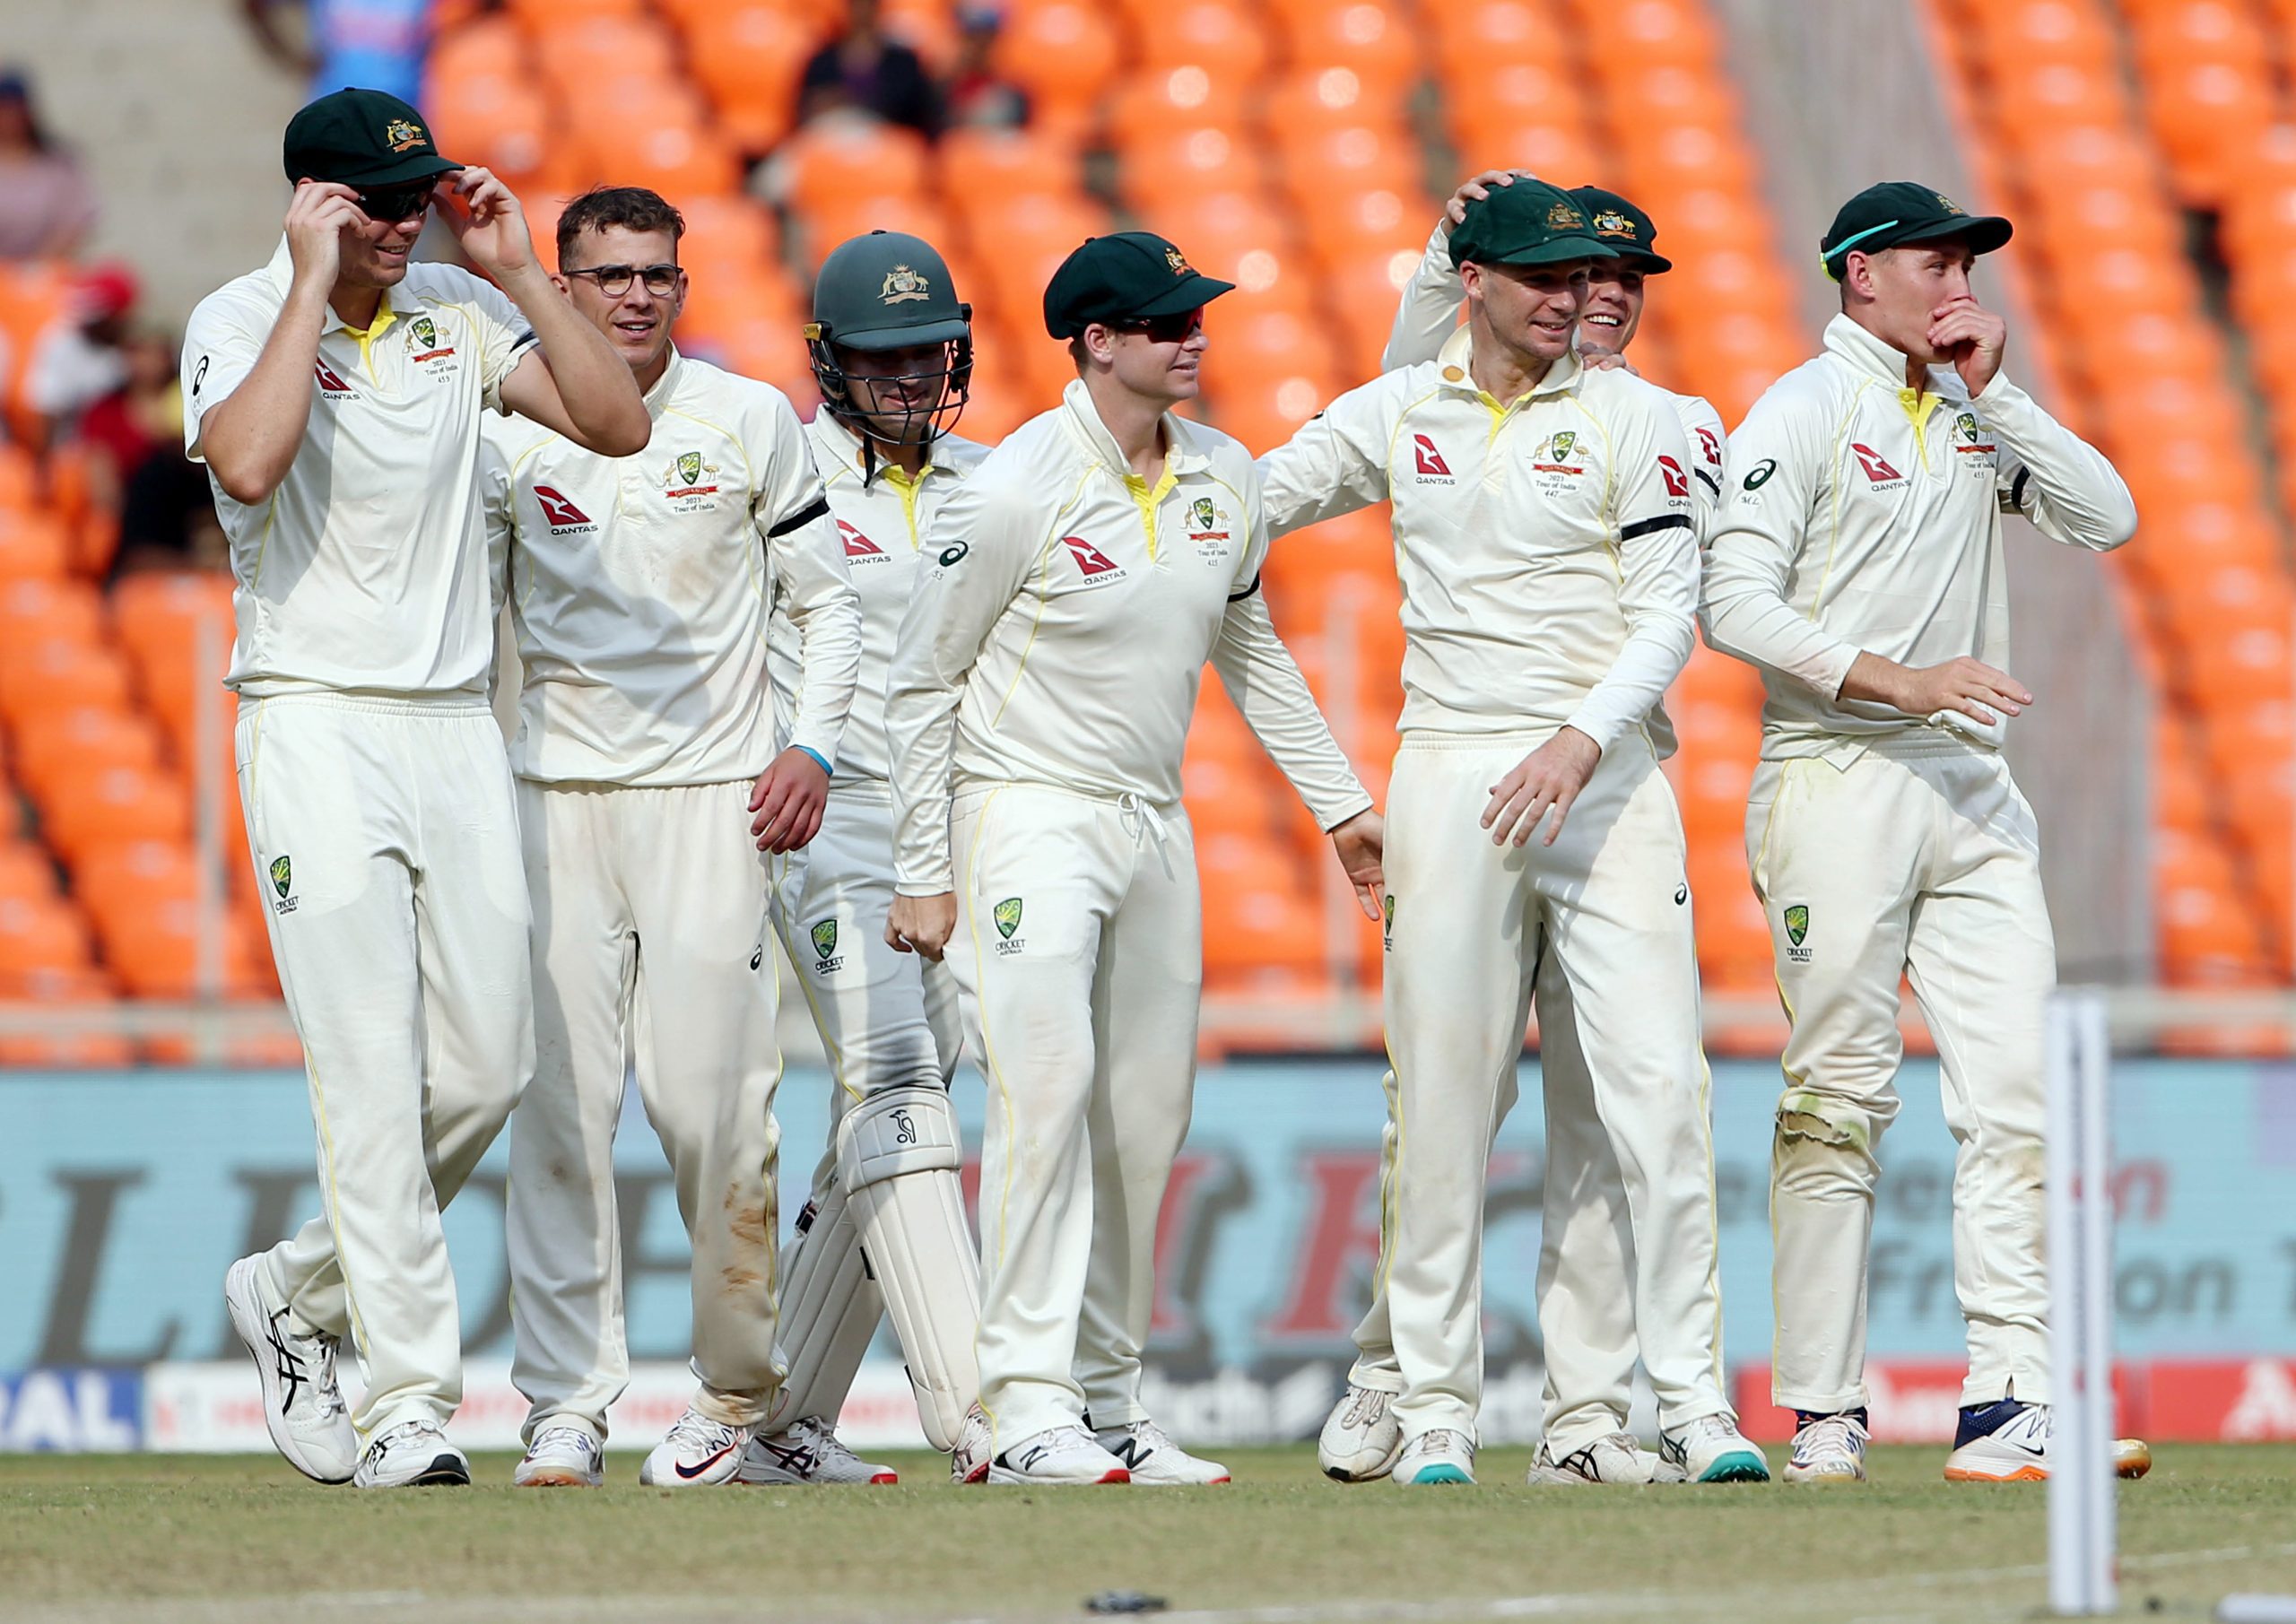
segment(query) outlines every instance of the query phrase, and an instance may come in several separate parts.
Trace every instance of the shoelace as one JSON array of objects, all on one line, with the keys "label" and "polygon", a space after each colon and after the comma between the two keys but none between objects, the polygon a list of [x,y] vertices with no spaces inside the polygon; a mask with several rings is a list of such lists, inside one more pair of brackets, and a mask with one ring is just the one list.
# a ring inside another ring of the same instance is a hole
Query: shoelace
[{"label": "shoelace", "polygon": [[860,1457],[837,1437],[833,1429],[822,1418],[807,1417],[801,1420],[791,1430],[800,1433],[822,1461],[858,1462]]},{"label": "shoelace", "polygon": [[1862,1431],[1854,1420],[1846,1416],[1829,1416],[1806,1429],[1796,1437],[1794,1452],[1796,1460],[1807,1462],[1821,1454],[1839,1451],[1854,1456],[1862,1453],[1864,1439]]},{"label": "shoelace", "polygon": [[323,1416],[332,1417],[344,1414],[348,1407],[341,1395],[337,1373],[337,1344],[334,1337],[317,1337],[317,1378],[316,1384],[317,1402]]},{"label": "shoelace", "polygon": [[419,1420],[402,1423],[378,1436],[370,1446],[370,1452],[378,1462],[393,1449],[396,1444],[415,1435],[427,1434],[443,1438],[443,1435],[434,1425]]},{"label": "shoelace", "polygon": [[688,1411],[672,1429],[670,1437],[686,1441],[706,1450],[718,1450],[729,1446],[738,1438],[738,1429],[713,1420],[692,1411]]},{"label": "shoelace", "polygon": [[1347,1410],[1343,1417],[1343,1424],[1352,1427],[1364,1427],[1376,1423],[1385,1413],[1391,1395],[1380,1390],[1362,1388],[1355,1390]]}]

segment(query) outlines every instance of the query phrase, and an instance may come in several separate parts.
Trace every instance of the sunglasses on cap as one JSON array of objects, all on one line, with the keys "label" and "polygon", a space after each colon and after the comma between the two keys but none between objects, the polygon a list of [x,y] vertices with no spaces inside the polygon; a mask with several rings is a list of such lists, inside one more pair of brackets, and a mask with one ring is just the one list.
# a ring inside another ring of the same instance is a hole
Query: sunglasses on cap
[{"label": "sunglasses on cap", "polygon": [[1176,343],[1184,342],[1205,326],[1205,308],[1200,306],[1183,312],[1109,324],[1114,331],[1142,334],[1156,343]]},{"label": "sunglasses on cap", "polygon": [[374,222],[393,223],[427,212],[437,184],[435,177],[403,185],[360,191],[355,199],[358,207]]},{"label": "sunglasses on cap", "polygon": [[569,277],[584,277],[593,280],[601,294],[608,299],[619,298],[627,292],[634,281],[642,280],[649,294],[666,300],[676,291],[683,268],[674,264],[658,264],[639,268],[625,265],[612,265],[563,272]]}]

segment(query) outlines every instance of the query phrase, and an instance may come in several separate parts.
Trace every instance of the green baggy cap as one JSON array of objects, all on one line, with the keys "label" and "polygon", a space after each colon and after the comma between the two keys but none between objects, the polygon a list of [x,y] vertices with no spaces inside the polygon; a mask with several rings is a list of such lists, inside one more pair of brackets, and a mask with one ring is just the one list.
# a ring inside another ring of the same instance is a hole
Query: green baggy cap
[{"label": "green baggy cap", "polygon": [[1586,211],[1570,194],[1535,179],[1518,178],[1511,186],[1492,187],[1487,197],[1467,204],[1465,218],[1449,238],[1449,254],[1455,267],[1469,261],[1490,265],[1538,265],[1581,259],[1607,260],[1619,257],[1619,251],[1598,238]]},{"label": "green baggy cap", "polygon": [[1048,333],[1057,339],[1074,337],[1093,322],[1113,324],[1184,313],[1233,290],[1235,284],[1197,273],[1172,242],[1150,231],[1128,231],[1090,239],[1072,253],[1056,271],[1044,294],[1044,314]]},{"label": "green baggy cap", "polygon": [[1872,253],[1896,247],[1954,239],[1965,239],[1973,252],[1980,255],[1997,250],[2010,239],[2013,228],[2005,217],[1971,214],[1936,189],[1907,180],[1874,184],[1843,204],[1821,244],[1822,266],[1830,277],[1839,281],[1847,252],[1854,248]]},{"label": "green baggy cap", "polygon": [[416,182],[465,167],[439,156],[421,113],[405,102],[383,91],[352,88],[321,96],[297,113],[287,126],[283,145],[283,166],[291,185],[307,178],[368,190]]}]

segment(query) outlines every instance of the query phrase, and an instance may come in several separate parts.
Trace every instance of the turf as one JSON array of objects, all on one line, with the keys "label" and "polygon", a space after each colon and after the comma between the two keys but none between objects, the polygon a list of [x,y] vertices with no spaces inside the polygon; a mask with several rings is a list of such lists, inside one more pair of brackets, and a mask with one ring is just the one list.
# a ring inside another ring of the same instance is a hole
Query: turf
[{"label": "turf", "polygon": [[[1089,1594],[1131,1588],[1167,1599],[1166,1619],[1205,1624],[1307,1624],[1308,1620],[1730,1617],[1752,1620],[2015,1620],[2031,1616],[2045,1597],[2044,1491],[1944,1484],[1937,1449],[1879,1449],[1866,1489],[1526,1489],[1525,1451],[1487,1451],[1477,1489],[1413,1490],[1324,1482],[1307,1448],[1229,1451],[1237,1483],[1211,1490],[953,1490],[935,1457],[903,1457],[900,1489],[648,1490],[635,1486],[635,1457],[613,1455],[604,1492],[511,1490],[507,1457],[481,1457],[478,1488],[364,1494],[309,1485],[268,1457],[0,1457],[0,1615],[13,1621],[410,1617],[432,1624],[485,1620],[1080,1620]],[[2296,1591],[2296,1447],[2162,1447],[2151,1479],[2121,1487],[2125,1609],[2198,1620],[2228,1591]]]}]

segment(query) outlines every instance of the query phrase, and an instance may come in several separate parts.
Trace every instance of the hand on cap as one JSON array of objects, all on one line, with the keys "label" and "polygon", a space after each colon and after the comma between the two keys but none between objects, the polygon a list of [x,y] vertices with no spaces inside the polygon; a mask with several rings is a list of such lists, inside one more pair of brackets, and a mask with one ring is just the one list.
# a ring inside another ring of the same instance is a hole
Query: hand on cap
[{"label": "hand on cap", "polygon": [[1468,204],[1487,199],[1492,187],[1510,187],[1517,177],[1536,178],[1531,171],[1521,169],[1486,169],[1462,182],[1447,204],[1442,226],[1447,236],[1464,221]]},{"label": "hand on cap", "polygon": [[356,204],[356,194],[351,187],[335,183],[305,179],[298,182],[283,221],[297,283],[313,283],[321,293],[331,292],[339,273],[342,230],[363,226],[366,218]]},{"label": "hand on cap", "polygon": [[1972,295],[1961,295],[1949,300],[1934,310],[1927,337],[1932,347],[1952,356],[1953,365],[1972,396],[1979,395],[1999,372],[2005,347],[2006,333],[2004,318],[1984,308]]},{"label": "hand on cap", "polygon": [[530,232],[520,204],[509,188],[485,168],[469,167],[442,176],[448,188],[443,200],[450,204],[441,211],[465,254],[499,282],[537,266]]}]

